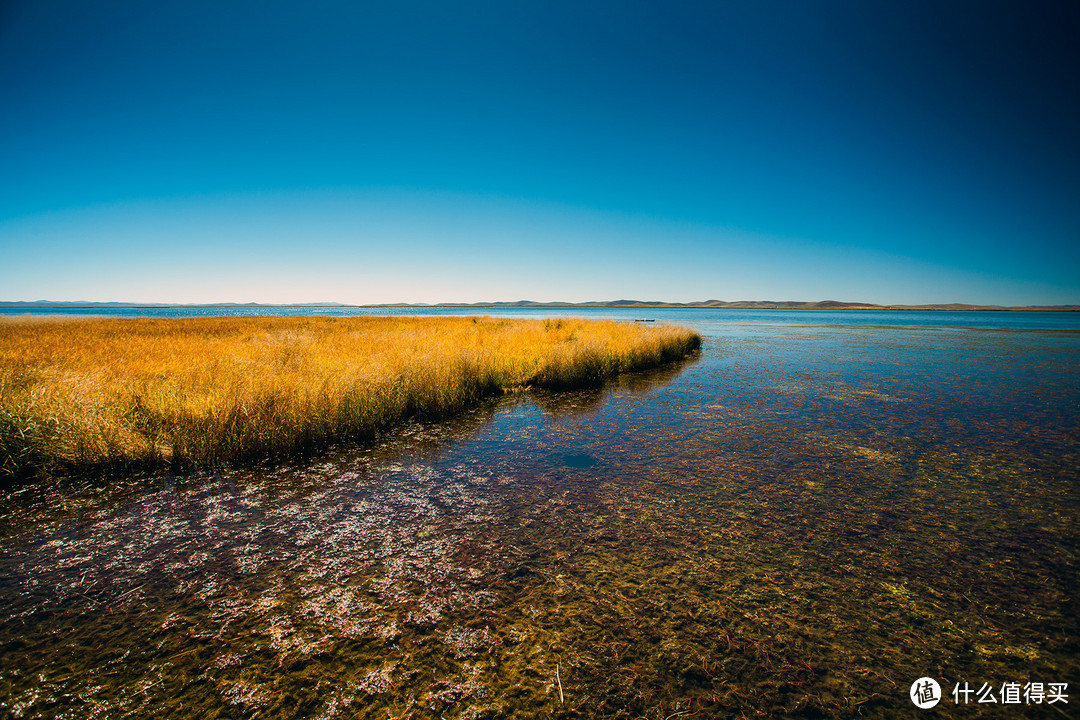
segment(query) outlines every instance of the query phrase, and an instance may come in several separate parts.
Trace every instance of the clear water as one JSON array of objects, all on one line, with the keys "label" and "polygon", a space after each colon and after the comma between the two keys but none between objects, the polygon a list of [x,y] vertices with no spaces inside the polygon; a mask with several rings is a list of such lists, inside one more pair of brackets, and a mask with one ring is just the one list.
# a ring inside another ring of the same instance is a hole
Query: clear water
[{"label": "clear water", "polygon": [[513,316],[572,315],[673,320],[699,328],[706,340],[700,355],[676,366],[624,377],[602,389],[497,399],[450,423],[405,427],[371,448],[341,447],[310,465],[25,487],[0,501],[0,712],[16,717],[416,717],[851,717],[914,716],[907,689],[918,676],[937,677],[946,693],[945,712],[1059,716],[1061,706],[953,706],[953,683],[1064,682],[1077,689],[1080,480],[1080,315],[1072,313],[735,311],[574,309],[479,310]]}]

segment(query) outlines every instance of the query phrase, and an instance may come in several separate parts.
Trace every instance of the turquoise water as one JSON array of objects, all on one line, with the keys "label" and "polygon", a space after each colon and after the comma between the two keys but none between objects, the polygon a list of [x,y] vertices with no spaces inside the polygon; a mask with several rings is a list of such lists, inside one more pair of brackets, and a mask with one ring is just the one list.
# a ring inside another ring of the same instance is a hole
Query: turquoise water
[{"label": "turquoise water", "polygon": [[1072,313],[565,309],[481,310],[484,314],[593,316],[680,322],[697,328],[706,338],[700,355],[672,367],[621,378],[602,389],[499,398],[450,423],[408,426],[368,448],[342,447],[306,465],[25,487],[0,502],[0,711],[14,717],[416,717],[915,717],[907,691],[917,677],[936,677],[946,696],[936,712],[965,716],[1059,717],[1061,705],[954,705],[954,684],[1065,683],[1076,689],[1080,550],[1080,315]]}]

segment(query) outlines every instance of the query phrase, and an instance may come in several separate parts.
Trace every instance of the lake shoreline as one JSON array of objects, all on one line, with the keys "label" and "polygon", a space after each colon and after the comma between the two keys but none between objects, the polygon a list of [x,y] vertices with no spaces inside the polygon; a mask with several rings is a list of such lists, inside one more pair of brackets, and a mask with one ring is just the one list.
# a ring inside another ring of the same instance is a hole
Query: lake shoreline
[{"label": "lake shoreline", "polygon": [[668,325],[655,328],[608,321],[556,320],[501,320],[489,318],[251,317],[247,318],[90,319],[50,322],[49,318],[0,321],[0,479],[9,482],[27,478],[132,471],[164,466],[182,469],[308,456],[342,439],[369,441],[405,421],[446,419],[489,396],[531,387],[559,389],[596,386],[615,374],[654,367],[687,355],[701,346],[699,334]]}]

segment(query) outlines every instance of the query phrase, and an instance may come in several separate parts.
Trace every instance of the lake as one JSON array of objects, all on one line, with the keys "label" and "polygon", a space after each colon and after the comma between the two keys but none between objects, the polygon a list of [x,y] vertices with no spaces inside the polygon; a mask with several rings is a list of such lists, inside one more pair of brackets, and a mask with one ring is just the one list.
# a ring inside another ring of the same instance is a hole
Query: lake
[{"label": "lake", "polygon": [[[22,486],[0,499],[0,711],[14,717],[418,718],[575,717],[892,717],[916,714],[908,689],[921,676],[940,682],[943,710],[974,717],[1005,709],[1016,683],[1016,716],[1058,716],[1076,704],[1080,557],[1080,313],[538,308],[175,308],[92,311],[96,315],[296,314],[472,314],[653,319],[692,326],[704,335],[702,353],[679,364],[619,378],[601,389],[499,397],[448,423],[410,425],[367,448],[343,446],[305,465]],[[1028,683],[1068,684],[1069,704],[1035,703]]]}]

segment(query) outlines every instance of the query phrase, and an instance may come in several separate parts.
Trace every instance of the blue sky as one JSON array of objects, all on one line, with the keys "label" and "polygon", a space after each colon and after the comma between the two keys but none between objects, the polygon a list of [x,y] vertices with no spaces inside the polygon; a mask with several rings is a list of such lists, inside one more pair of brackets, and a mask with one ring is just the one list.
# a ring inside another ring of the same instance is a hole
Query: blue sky
[{"label": "blue sky", "polygon": [[1073,2],[834,1],[612,2],[206,2],[162,3],[13,0],[0,8],[0,299],[168,302],[418,302],[503,300],[742,299],[1049,304],[1080,303],[1080,8]]}]

